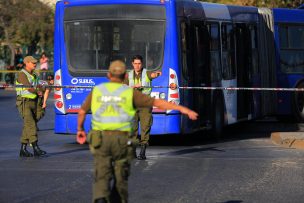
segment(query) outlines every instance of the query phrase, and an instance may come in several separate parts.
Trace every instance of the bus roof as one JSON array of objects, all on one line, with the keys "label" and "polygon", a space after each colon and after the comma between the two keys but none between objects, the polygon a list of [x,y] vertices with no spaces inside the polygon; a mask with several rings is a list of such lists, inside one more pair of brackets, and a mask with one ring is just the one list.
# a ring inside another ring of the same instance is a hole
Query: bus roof
[{"label": "bus roof", "polygon": [[177,10],[179,16],[189,16],[193,18],[212,20],[219,20],[241,22],[256,22],[258,19],[258,10],[256,7],[242,6],[227,5],[215,3],[211,3],[195,1],[191,0],[176,0],[177,4]]},{"label": "bus roof", "polygon": [[[227,5],[215,3],[211,3],[203,2],[192,0],[164,0],[166,3],[171,2],[176,2],[177,10],[177,14],[180,16],[189,16],[192,18],[197,19],[218,20],[238,22],[258,22],[258,10],[256,7],[246,6]],[[91,5],[103,3],[108,4],[124,3],[125,4],[161,4],[161,0],[100,0],[61,0],[57,2],[64,2],[68,6],[69,4],[74,5]]]},{"label": "bus roof", "polygon": [[229,12],[233,21],[238,22],[257,22],[258,20],[258,9],[257,7],[247,6],[240,6],[228,5]]},{"label": "bus roof", "polygon": [[[66,2],[66,4],[72,3],[70,4],[77,3],[83,3],[87,5],[94,4],[107,3],[107,4],[123,3],[127,3],[125,4],[132,3],[139,3],[137,4],[146,3],[160,3],[160,0],[128,0],[58,0],[57,3],[60,2]],[[171,0],[170,0],[168,1],[173,1]],[[167,1],[169,0],[165,0]]]}]

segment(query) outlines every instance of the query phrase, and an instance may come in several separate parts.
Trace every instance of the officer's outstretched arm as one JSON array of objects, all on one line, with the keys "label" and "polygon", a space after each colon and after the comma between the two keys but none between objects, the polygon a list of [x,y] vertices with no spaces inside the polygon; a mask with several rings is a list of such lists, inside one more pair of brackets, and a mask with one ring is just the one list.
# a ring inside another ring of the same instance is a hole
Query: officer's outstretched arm
[{"label": "officer's outstretched arm", "polygon": [[152,79],[153,77],[153,79],[158,77],[162,75],[162,72],[160,71],[154,71],[156,72],[152,72],[150,76]]},{"label": "officer's outstretched arm", "polygon": [[86,140],[86,134],[83,127],[84,121],[85,121],[86,111],[81,108],[80,108],[78,113],[78,117],[77,132],[77,142],[80,144],[84,144]]},{"label": "officer's outstretched arm", "polygon": [[166,100],[156,99],[155,99],[153,103],[153,106],[155,106],[161,109],[168,110],[177,110],[186,115],[192,120],[196,120],[198,116],[199,115],[195,112],[191,110],[186,107],[165,101]]}]

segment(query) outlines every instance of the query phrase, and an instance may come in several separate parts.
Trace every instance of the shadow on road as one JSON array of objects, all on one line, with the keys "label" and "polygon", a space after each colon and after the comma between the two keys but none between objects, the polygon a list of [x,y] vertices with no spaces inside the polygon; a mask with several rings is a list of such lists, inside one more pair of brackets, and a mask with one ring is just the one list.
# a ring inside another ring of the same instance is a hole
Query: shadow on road
[{"label": "shadow on road", "polygon": [[172,155],[170,156],[182,155],[194,153],[199,152],[208,151],[225,152],[225,150],[220,150],[214,147],[209,147],[207,148],[191,148],[175,151],[170,152],[166,153],[161,153],[158,155],[164,155],[168,156]]},{"label": "shadow on road", "polygon": [[39,131],[51,131],[55,129],[53,128],[39,128],[38,132]]},{"label": "shadow on road", "polygon": [[284,122],[277,121],[276,119],[264,119],[266,120],[249,121],[243,122],[225,127],[220,139],[215,138],[210,131],[199,131],[195,133],[189,134],[167,135],[159,135],[153,136],[150,140],[150,145],[161,146],[189,146],[204,145],[221,142],[228,142],[236,140],[252,139],[257,138],[270,138],[272,132],[293,132],[304,131],[304,124],[300,123]]},{"label": "shadow on road", "polygon": [[46,154],[49,156],[54,156],[58,155],[67,154],[73,153],[81,151],[87,151],[88,149],[88,147],[84,148],[81,148],[72,150],[68,150],[60,152],[54,152]]}]

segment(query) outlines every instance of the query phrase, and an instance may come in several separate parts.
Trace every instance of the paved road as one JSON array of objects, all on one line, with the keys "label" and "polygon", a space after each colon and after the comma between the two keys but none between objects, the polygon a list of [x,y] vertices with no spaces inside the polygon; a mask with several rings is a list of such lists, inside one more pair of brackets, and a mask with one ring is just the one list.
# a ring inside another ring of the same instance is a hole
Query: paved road
[{"label": "paved road", "polygon": [[[221,142],[217,142],[209,137],[205,131],[202,136],[197,134],[183,137],[153,137],[152,144],[148,149],[148,161],[134,161],[130,178],[130,203],[151,203],[218,202],[222,203],[257,202],[303,202],[304,196],[304,173],[303,169],[304,161],[304,150],[298,150],[281,148],[273,144],[269,138],[271,131],[301,131],[302,127],[298,124],[281,123],[271,120],[244,123],[230,127],[225,131],[225,137]],[[46,116],[39,124],[40,147],[48,152],[48,157],[42,158],[18,158],[19,140],[22,124],[14,105],[14,92],[0,90],[0,141],[1,145],[0,152],[0,202],[64,202],[91,202],[92,176],[92,158],[87,147],[76,144],[74,135],[59,135],[53,133],[53,111],[50,107]]]}]

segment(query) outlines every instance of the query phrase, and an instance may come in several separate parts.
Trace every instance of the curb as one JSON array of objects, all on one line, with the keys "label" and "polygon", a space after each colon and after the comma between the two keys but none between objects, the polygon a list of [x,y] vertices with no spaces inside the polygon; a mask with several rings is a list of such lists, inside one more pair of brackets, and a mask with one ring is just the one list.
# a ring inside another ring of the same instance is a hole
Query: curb
[{"label": "curb", "polygon": [[2,87],[0,89],[7,91],[14,91],[15,89],[16,88],[10,87],[6,87],[7,84],[2,82],[0,82],[0,84]]},{"label": "curb", "polygon": [[302,132],[274,132],[272,133],[271,134],[271,138],[272,142],[283,147],[287,148],[304,149],[304,133]]},{"label": "curb", "polygon": [[8,87],[3,89],[6,91],[15,91],[15,89],[11,87]]}]

